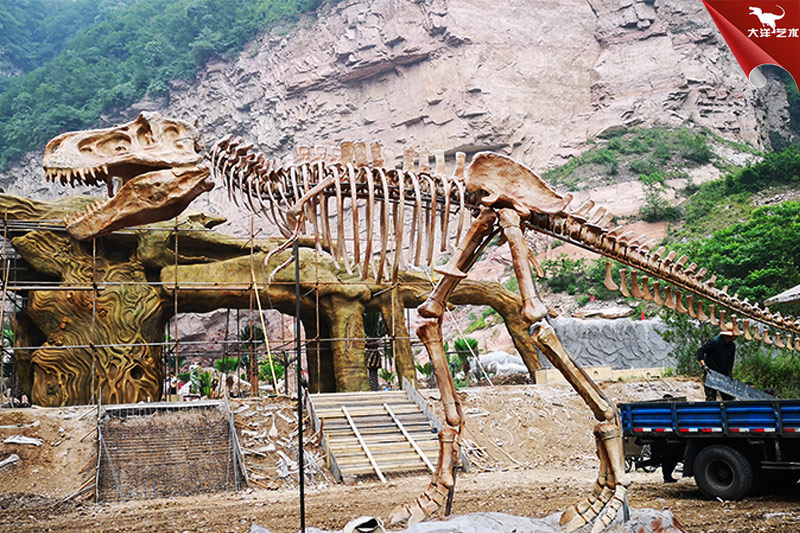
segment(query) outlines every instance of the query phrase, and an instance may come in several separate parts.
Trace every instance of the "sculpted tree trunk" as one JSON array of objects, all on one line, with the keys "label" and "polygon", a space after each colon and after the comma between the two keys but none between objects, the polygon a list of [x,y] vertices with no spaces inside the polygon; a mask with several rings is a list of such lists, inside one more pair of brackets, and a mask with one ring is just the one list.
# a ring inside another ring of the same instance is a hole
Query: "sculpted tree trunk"
[{"label": "sculpted tree trunk", "polygon": [[[42,346],[31,354],[27,371],[32,401],[43,406],[53,406],[91,403],[94,391],[101,390],[103,403],[115,403],[157,400],[160,396],[163,373],[161,362],[161,347],[147,345],[160,342],[168,315],[158,290],[146,284],[143,266],[134,262],[116,263],[105,258],[102,249],[95,259],[79,244],[68,237],[47,231],[35,231],[13,239],[13,246],[33,268],[46,275],[60,278],[63,287],[76,286],[75,290],[31,291],[25,313],[15,322],[19,326],[25,316],[36,325],[44,338]],[[79,289],[93,286],[93,280],[100,285],[96,291]],[[120,283],[103,288],[104,282]]]}]

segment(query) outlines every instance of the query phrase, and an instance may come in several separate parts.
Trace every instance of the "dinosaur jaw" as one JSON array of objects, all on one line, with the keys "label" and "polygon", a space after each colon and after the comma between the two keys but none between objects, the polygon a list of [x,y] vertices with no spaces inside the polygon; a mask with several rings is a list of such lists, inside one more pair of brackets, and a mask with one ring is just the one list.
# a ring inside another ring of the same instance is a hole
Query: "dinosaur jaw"
[{"label": "dinosaur jaw", "polygon": [[127,227],[147,224],[169,219],[181,213],[197,196],[212,189],[213,185],[208,168],[204,166],[189,166],[155,170],[129,178],[114,197],[105,201],[99,200],[88,207],[86,211],[65,219],[66,229],[71,236],[78,240],[88,240]]},{"label": "dinosaur jaw", "polygon": [[148,171],[199,164],[203,157],[197,129],[182,120],[164,118],[160,114],[143,112],[133,121],[116,127],[87,131],[67,132],[52,139],[45,147],[43,165],[47,178],[53,181],[58,180],[62,183],[94,185],[100,182],[111,183],[114,177],[119,177],[123,183],[133,177]]}]

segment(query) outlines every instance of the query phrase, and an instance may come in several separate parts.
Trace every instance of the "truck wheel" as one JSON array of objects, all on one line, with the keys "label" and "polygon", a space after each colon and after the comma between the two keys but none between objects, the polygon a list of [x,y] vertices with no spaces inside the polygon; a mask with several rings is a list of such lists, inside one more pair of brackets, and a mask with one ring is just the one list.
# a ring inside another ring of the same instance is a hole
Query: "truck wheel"
[{"label": "truck wheel", "polygon": [[699,452],[695,460],[695,477],[698,487],[707,497],[728,500],[739,500],[749,494],[753,486],[754,480],[753,467],[747,458],[739,451],[724,445],[714,445],[705,448]]}]

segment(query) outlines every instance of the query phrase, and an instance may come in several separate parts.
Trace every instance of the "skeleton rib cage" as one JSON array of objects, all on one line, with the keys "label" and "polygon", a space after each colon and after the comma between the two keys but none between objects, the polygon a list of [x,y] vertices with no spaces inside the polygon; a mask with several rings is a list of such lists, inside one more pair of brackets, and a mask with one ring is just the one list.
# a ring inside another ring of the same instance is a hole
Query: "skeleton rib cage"
[{"label": "skeleton rib cage", "polygon": [[458,152],[452,175],[447,176],[444,151],[434,151],[435,168],[430,167],[428,153],[419,153],[419,165],[414,169],[414,150],[405,150],[402,169],[384,167],[383,149],[379,143],[343,142],[340,147],[341,156],[329,161],[327,150],[298,147],[295,164],[281,166],[252,150],[253,145],[243,145],[241,139],[226,137],[215,144],[211,151],[211,164],[216,173],[224,177],[229,196],[237,206],[243,205],[268,219],[286,236],[311,234],[318,246],[329,250],[337,266],[342,263],[350,274],[354,267],[364,281],[371,271],[377,283],[390,279],[396,281],[399,268],[435,265],[439,254],[453,249],[477,209],[464,185],[465,154]]}]

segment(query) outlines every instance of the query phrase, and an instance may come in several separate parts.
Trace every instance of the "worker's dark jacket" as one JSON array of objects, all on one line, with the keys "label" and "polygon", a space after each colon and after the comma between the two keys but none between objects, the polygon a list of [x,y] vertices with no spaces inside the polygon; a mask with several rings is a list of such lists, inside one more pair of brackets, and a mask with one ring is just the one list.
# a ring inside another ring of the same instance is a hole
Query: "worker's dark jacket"
[{"label": "worker's dark jacket", "polygon": [[702,345],[698,352],[698,360],[704,360],[708,368],[712,369],[725,375],[730,376],[734,364],[735,354],[735,342],[727,343],[719,334]]}]

